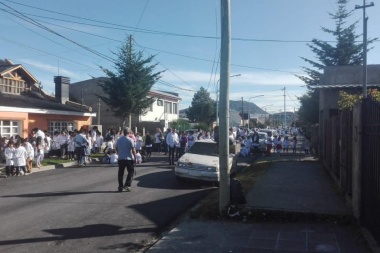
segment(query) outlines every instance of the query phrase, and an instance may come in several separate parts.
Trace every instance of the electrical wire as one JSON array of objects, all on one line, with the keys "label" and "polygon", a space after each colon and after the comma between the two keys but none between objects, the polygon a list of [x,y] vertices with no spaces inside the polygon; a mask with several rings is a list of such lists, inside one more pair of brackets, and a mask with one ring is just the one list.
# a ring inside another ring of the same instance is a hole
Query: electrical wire
[{"label": "electrical wire", "polygon": [[[104,59],[113,63],[115,63],[115,61],[111,58],[106,55],[105,55],[87,47],[58,33],[43,25],[29,17],[25,15],[24,15],[11,7],[7,5],[2,2],[0,2],[0,4],[1,4],[7,7],[13,11],[16,12],[14,13],[7,11],[8,13],[17,17],[40,28],[56,35],[80,47]],[[19,15],[14,14],[16,13],[19,14]]]},{"label": "electrical wire", "polygon": [[[220,37],[214,36],[208,36],[196,35],[184,34],[169,32],[160,31],[147,29],[138,29],[128,26],[111,23],[77,16],[40,8],[29,5],[19,3],[14,1],[8,0],[2,0],[9,2],[31,8],[41,10],[47,12],[84,20],[102,24],[105,24],[114,26],[116,27],[103,26],[85,23],[76,22],[71,20],[66,20],[54,18],[40,16],[32,14],[27,14],[30,16],[34,16],[61,21],[79,24],[92,26],[112,29],[132,31],[135,32],[160,35],[171,36],[187,37],[192,38],[215,39],[221,39]],[[292,40],[270,39],[264,39],[242,38],[231,38],[231,40],[239,41],[252,42],[263,42],[286,43],[312,43],[312,40]],[[323,41],[329,43],[335,43],[338,41]],[[380,40],[378,39],[373,42],[379,42]],[[355,41],[359,43],[362,43],[362,41]]]}]

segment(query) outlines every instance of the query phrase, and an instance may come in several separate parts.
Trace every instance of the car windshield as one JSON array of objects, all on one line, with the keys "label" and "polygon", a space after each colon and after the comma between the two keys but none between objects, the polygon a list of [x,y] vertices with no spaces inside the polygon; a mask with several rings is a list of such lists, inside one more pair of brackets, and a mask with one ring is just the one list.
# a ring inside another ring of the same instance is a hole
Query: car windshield
[{"label": "car windshield", "polygon": [[219,154],[219,152],[217,144],[214,142],[195,142],[188,151],[188,153],[201,155],[218,156]]},{"label": "car windshield", "polygon": [[266,134],[259,133],[259,139],[266,139],[266,137],[267,139]]}]

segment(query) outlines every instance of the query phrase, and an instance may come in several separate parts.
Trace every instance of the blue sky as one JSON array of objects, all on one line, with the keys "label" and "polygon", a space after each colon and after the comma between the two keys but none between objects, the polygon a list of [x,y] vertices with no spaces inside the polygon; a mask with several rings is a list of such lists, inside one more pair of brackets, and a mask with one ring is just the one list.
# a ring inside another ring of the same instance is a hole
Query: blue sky
[{"label": "blue sky", "polygon": [[[216,85],[219,79],[220,23],[220,0],[114,0],[110,1],[90,0],[67,0],[63,1],[41,0],[34,1],[18,0],[0,0],[2,27],[0,34],[0,59],[8,58],[16,64],[21,64],[42,83],[44,89],[50,92],[54,91],[53,77],[57,75],[67,76],[74,82],[104,75],[99,66],[112,69],[113,64],[105,58],[112,56],[131,33],[135,42],[135,49],[143,51],[145,55],[156,55],[154,63],[158,63],[157,71],[166,70],[160,82],[155,85],[153,89],[177,92],[182,99],[179,109],[188,108],[195,93],[202,86],[208,89],[212,98],[216,98]],[[303,74],[302,67],[308,65],[299,57],[315,58],[305,43],[313,38],[331,41],[335,38],[321,31],[321,26],[334,29],[334,21],[329,18],[329,12],[334,14],[337,7],[334,0],[231,0],[231,30],[232,34],[231,63],[231,75],[241,75],[230,79],[230,100],[249,100],[270,112],[284,111],[284,87],[286,87],[286,111],[298,110],[299,104],[296,98],[306,92],[304,85],[294,74]],[[368,37],[380,37],[380,3],[375,0],[375,6],[367,9],[368,21]],[[376,42],[368,55],[368,64],[380,64],[380,42]],[[362,35],[362,10],[355,10],[348,23],[359,21],[356,32]],[[50,33],[20,18],[21,13],[49,28],[57,34]],[[356,5],[363,5],[363,0],[350,0],[348,9],[354,9]],[[83,46],[96,53],[85,50]]]}]

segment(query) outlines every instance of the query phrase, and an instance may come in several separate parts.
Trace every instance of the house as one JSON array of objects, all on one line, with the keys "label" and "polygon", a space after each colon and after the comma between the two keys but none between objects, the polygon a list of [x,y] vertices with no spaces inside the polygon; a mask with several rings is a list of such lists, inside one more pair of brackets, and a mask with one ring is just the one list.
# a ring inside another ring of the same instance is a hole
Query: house
[{"label": "house", "polygon": [[[324,72],[320,79],[320,84],[314,88],[319,90],[319,137],[326,137],[324,132],[326,127],[330,127],[327,124],[328,119],[338,114],[339,108],[338,110],[339,91],[344,91],[350,93],[355,93],[362,94],[362,88],[363,66],[329,66],[324,69]],[[367,65],[367,89],[374,88],[380,88],[380,65]],[[324,138],[319,138],[319,145],[323,151]]]},{"label": "house", "polygon": [[[154,101],[147,110],[146,114],[142,115],[132,115],[131,120],[131,126],[134,131],[143,131],[143,128],[154,133],[156,128],[164,129],[168,127],[169,122],[178,120],[179,116],[178,106],[181,99],[179,97],[177,93],[168,92],[164,91],[152,90],[148,92],[148,96],[153,97]],[[118,129],[123,125],[118,118],[114,116],[111,110],[102,100],[98,98],[98,94],[103,94],[103,91],[99,83],[108,79],[104,77],[101,77],[70,84],[70,99],[79,103],[87,104],[97,111],[97,117],[94,118],[94,124],[101,125],[104,133],[106,129]]]},{"label": "house", "polygon": [[43,130],[47,130],[51,133],[65,129],[70,130],[78,129],[83,126],[90,126],[92,123],[92,117],[96,116],[90,107],[73,102],[68,100],[68,92],[69,78],[58,76],[54,78],[55,84],[55,96],[49,95],[41,88],[37,79],[32,75],[20,64],[13,64],[9,59],[0,60],[0,136],[9,138],[10,136],[19,135],[26,138],[34,127]]}]

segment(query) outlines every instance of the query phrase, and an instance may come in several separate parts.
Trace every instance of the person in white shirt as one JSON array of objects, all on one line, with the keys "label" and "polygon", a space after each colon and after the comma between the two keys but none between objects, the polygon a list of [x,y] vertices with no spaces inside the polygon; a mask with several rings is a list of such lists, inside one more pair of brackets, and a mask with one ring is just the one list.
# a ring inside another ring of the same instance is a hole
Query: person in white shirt
[{"label": "person in white shirt", "polygon": [[97,131],[95,145],[95,152],[98,153],[99,153],[101,148],[103,144],[104,139],[101,133],[99,132],[101,131]]},{"label": "person in white shirt", "polygon": [[33,137],[37,139],[39,137],[41,137],[42,140],[45,139],[45,133],[39,129],[37,128],[35,128],[31,130]]},{"label": "person in white shirt", "polygon": [[135,145],[136,152],[141,152],[143,143],[143,139],[139,132],[137,132],[135,138],[136,139],[135,143],[136,147]]},{"label": "person in white shirt", "polygon": [[58,141],[60,145],[61,155],[62,160],[64,158],[65,158],[67,151],[67,145],[68,137],[66,131],[67,130],[62,130],[60,136],[59,134]]},{"label": "person in white shirt", "polygon": [[91,131],[91,137],[92,149],[92,153],[96,153],[96,139],[98,128],[97,126],[94,126]]},{"label": "person in white shirt", "polygon": [[13,175],[14,165],[14,163],[13,158],[15,149],[14,147],[14,143],[13,141],[9,141],[6,148],[5,147],[4,153],[6,160],[6,176],[10,176]]},{"label": "person in white shirt", "polygon": [[113,164],[117,164],[118,162],[118,154],[117,154],[115,149],[113,149],[111,154],[110,157],[110,163]]},{"label": "person in white shirt", "polygon": [[51,138],[49,133],[46,133],[45,136],[46,136],[45,139],[44,155],[44,158],[48,158],[50,154],[51,146],[52,139]]},{"label": "person in white shirt", "polygon": [[51,156],[60,156],[61,153],[60,148],[59,138],[60,136],[58,131],[54,131],[54,134],[51,141]]},{"label": "person in white shirt", "polygon": [[188,149],[193,145],[196,140],[196,138],[194,134],[194,131],[190,131],[188,136],[187,139],[188,137],[187,149]]},{"label": "person in white shirt", "polygon": [[26,162],[26,164],[21,166],[26,166],[27,172],[30,173],[32,172],[33,163],[34,155],[35,155],[34,148],[28,141],[27,139],[21,139],[21,145],[24,146],[25,149],[27,153]]},{"label": "person in white shirt", "polygon": [[107,142],[106,149],[106,153],[108,153],[108,151],[114,149],[115,145],[115,142],[113,137],[111,137],[111,140]]},{"label": "person in white shirt", "polygon": [[157,127],[156,132],[154,136],[154,148],[159,154],[161,151],[161,143],[164,138],[164,136],[160,128],[158,128]]},{"label": "person in white shirt", "polygon": [[16,174],[17,176],[26,174],[26,168],[25,168],[27,164],[27,158],[29,158],[29,155],[26,149],[23,145],[24,142],[25,144],[25,139],[21,139],[21,143],[18,143],[16,144],[14,154],[13,153],[14,166],[16,170]]},{"label": "person in white shirt", "polygon": [[178,134],[176,133],[176,129],[171,130],[169,127],[168,132],[166,139],[166,142],[169,148],[169,164],[174,166],[175,152],[177,145],[179,142]]}]

